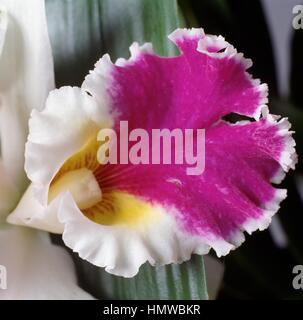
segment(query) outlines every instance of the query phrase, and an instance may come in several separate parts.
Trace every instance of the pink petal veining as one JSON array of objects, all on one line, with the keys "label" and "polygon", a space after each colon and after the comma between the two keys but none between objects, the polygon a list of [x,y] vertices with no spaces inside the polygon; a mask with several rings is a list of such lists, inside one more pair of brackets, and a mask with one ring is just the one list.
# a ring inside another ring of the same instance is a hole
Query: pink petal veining
[{"label": "pink petal veining", "polygon": [[[154,128],[206,129],[206,169],[201,176],[187,176],[185,170],[186,165],[112,165],[100,166],[98,175],[101,187],[123,190],[152,202],[159,203],[175,214],[182,228],[191,234],[200,236],[205,239],[215,238],[238,246],[241,241],[235,238],[242,230],[250,231],[267,227],[271,217],[278,209],[280,201],[286,196],[284,190],[279,191],[271,184],[283,164],[282,155],[287,151],[290,157],[295,154],[293,141],[288,130],[281,130],[281,122],[272,121],[271,115],[265,115],[260,119],[261,112],[267,102],[267,86],[252,79],[246,70],[251,64],[221,37],[208,37],[201,31],[179,31],[171,36],[182,52],[178,57],[164,58],[143,50],[123,65],[114,65],[110,75],[110,84],[108,91],[110,95],[117,128],[120,120],[128,120],[130,129],[143,128],[150,132]],[[236,113],[256,119],[243,123],[230,124],[221,119],[231,113]],[[288,170],[293,163],[283,170]]]}]

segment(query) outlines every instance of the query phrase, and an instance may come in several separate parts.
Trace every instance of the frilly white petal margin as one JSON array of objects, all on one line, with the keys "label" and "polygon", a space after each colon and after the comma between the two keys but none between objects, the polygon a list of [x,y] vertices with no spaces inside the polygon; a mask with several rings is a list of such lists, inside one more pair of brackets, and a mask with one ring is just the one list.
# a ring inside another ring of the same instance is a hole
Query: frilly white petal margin
[{"label": "frilly white petal margin", "polygon": [[218,257],[224,256],[230,253],[230,251],[234,250],[242,244],[245,240],[245,231],[250,235],[257,230],[262,231],[268,228],[271,222],[272,218],[279,209],[281,201],[285,199],[287,195],[287,191],[283,189],[278,189],[275,194],[272,200],[267,203],[264,207],[264,210],[260,217],[256,219],[249,219],[244,222],[240,229],[235,232],[230,236],[228,240],[216,238],[211,238],[207,237],[204,239],[205,243],[215,250]]},{"label": "frilly white petal margin", "polygon": [[[228,254],[230,250],[234,250],[244,242],[245,238],[244,231],[246,231],[249,235],[258,230],[261,231],[267,229],[271,222],[272,218],[280,208],[280,204],[287,196],[287,189],[277,189],[272,199],[263,206],[264,210],[261,216],[257,219],[249,219],[242,225],[241,229],[234,233],[226,244],[219,240],[215,240],[211,245],[219,256]],[[269,114],[268,109],[264,108],[262,111],[262,117],[266,119],[266,121],[272,125],[277,126],[277,134],[284,138],[284,148],[281,153],[280,159],[278,159],[281,169],[272,177],[271,182],[274,183],[280,183],[284,179],[285,175],[290,169],[294,169],[298,159],[295,149],[296,143],[292,136],[293,132],[289,130],[292,127],[286,117],[279,120],[279,116]],[[228,242],[232,245],[229,250],[226,251]]]},{"label": "frilly white petal margin", "polygon": [[0,299],[3,300],[37,300],[46,299],[48,300],[57,299],[61,300],[92,299],[94,298],[77,286],[77,282],[74,268],[72,260],[68,253],[62,248],[51,244],[49,236],[47,233],[36,231],[26,228],[11,226],[0,227],[0,261],[1,265],[5,266],[7,271],[7,290],[0,289]]},{"label": "frilly white petal margin", "polygon": [[134,42],[129,48],[131,56],[130,57],[128,60],[123,58],[118,58],[116,62],[115,61],[115,65],[122,67],[133,61],[137,60],[138,57],[143,53],[154,54],[153,47],[151,43],[146,43],[141,46],[136,42]]},{"label": "frilly white petal margin", "polygon": [[[225,255],[240,245],[245,240],[244,231],[251,233],[257,230],[263,230],[267,228],[273,216],[280,207],[280,203],[286,196],[286,190],[277,190],[271,200],[263,206],[263,212],[258,219],[247,219],[240,228],[226,239],[208,235],[195,237],[180,229],[177,212],[163,212],[163,219],[156,224],[150,226],[142,232],[125,226],[106,226],[94,223],[82,214],[69,193],[61,194],[57,203],[58,219],[64,225],[63,238],[66,245],[78,253],[80,257],[98,266],[105,268],[108,272],[126,277],[133,277],[138,271],[140,266],[148,260],[152,265],[159,264],[179,263],[189,259],[192,253],[205,254],[212,247],[216,252],[218,256]],[[67,159],[80,148],[87,137],[91,124],[104,118],[105,111],[110,109],[110,102],[107,95],[107,88],[110,84],[113,65],[107,54],[97,62],[96,67],[86,78],[81,89],[71,88],[64,88],[54,91],[48,100],[46,110],[41,113],[34,112],[30,123],[31,131],[26,150],[26,169],[36,188],[42,190],[44,195],[43,201],[46,206],[46,196],[50,182],[63,163]],[[295,145],[286,119],[278,121],[277,117],[269,114],[267,107],[267,85],[260,85],[259,80],[254,80],[247,74],[250,80],[260,93],[260,102],[256,111],[252,116],[256,119],[264,116],[270,124],[278,126],[278,134],[284,138],[285,142],[279,161],[283,172],[295,167],[296,160]],[[193,39],[208,40],[201,50],[207,50],[207,44],[220,50],[225,48],[225,58],[236,58],[242,64],[245,69],[250,65],[244,58],[228,45],[222,37],[212,37],[208,38],[200,31],[194,30],[188,32],[178,30],[170,37],[176,41],[180,37],[187,37],[190,33]],[[135,43],[131,51],[131,58],[127,60],[121,60],[116,63],[122,66],[133,61],[145,50],[150,50],[149,46],[142,49]],[[281,176],[279,172],[279,177],[273,177],[271,182],[281,181]],[[91,116],[99,110],[103,111],[95,117]],[[222,59],[222,55],[214,58]]]},{"label": "frilly white petal margin", "polygon": [[97,224],[85,217],[78,208],[69,193],[67,192],[62,199],[61,206],[59,210],[59,221],[64,224],[63,242],[74,251],[78,253],[81,258],[86,260],[99,267],[104,267],[107,272],[124,277],[132,277],[137,274],[141,265],[147,261],[152,265],[163,265],[173,263],[180,263],[189,260],[192,253],[203,254],[209,252],[209,247],[202,242],[198,237],[193,237],[182,232],[176,224],[175,220],[168,215],[164,213],[160,220],[142,230],[138,229],[133,229],[122,225],[108,226]]},{"label": "frilly white petal margin", "polygon": [[[206,35],[202,28],[194,28],[190,29],[177,29],[167,37],[177,45],[185,39],[191,39],[196,40],[197,44],[196,50],[213,58],[218,59],[228,58],[236,61],[243,66],[247,79],[251,82],[253,87],[260,93],[260,100],[258,106],[253,114],[246,114],[256,120],[259,120],[264,110],[268,110],[267,104],[268,102],[268,84],[261,83],[260,79],[255,79],[246,71],[253,65],[252,60],[244,57],[243,53],[240,53],[229,43],[222,36]],[[82,88],[91,94],[98,102],[102,107],[105,105],[110,108],[110,100],[107,91],[111,84],[112,78],[111,73],[114,65],[111,60],[109,55],[105,54],[95,65],[95,67],[86,77],[83,83]],[[140,46],[136,41],[130,47],[130,59],[119,58],[115,63],[116,66],[123,67],[130,65],[137,60],[143,54],[154,54],[153,48],[151,43],[146,43]],[[217,50],[213,51],[215,47]]]},{"label": "frilly white petal margin", "polygon": [[100,108],[96,101],[83,90],[75,87],[63,87],[51,92],[47,100],[45,109],[41,112],[33,111],[29,122],[30,132],[26,146],[25,155],[25,169],[28,176],[33,183],[35,196],[37,196],[42,205],[46,206],[48,198],[48,188],[52,180],[66,160],[81,149],[89,139],[94,131],[102,125],[108,125],[111,121],[106,108]]},{"label": "frilly white petal margin", "polygon": [[[206,35],[202,28],[194,28],[190,29],[177,29],[167,37],[176,44],[178,45],[178,42],[182,42],[185,38],[188,39],[197,39],[197,51],[207,55],[213,58],[220,59],[228,58],[229,59],[233,59],[243,65],[245,70],[249,69],[253,64],[251,59],[245,59],[243,53],[238,53],[234,46],[227,42],[224,37],[220,36],[210,35]],[[251,75],[246,72],[246,75],[248,79],[252,84],[260,93],[260,102],[258,107],[254,114],[250,115],[256,120],[260,118],[263,110],[267,108],[268,98],[268,88],[267,84],[261,84],[261,81],[258,79],[253,79]]]},{"label": "frilly white petal margin", "polygon": [[280,116],[273,115],[269,114],[268,108],[262,111],[262,116],[267,119],[270,124],[277,125],[278,129],[278,135],[283,137],[284,143],[284,149],[281,154],[279,161],[281,167],[276,174],[272,177],[271,182],[275,184],[280,184],[284,179],[286,174],[290,169],[294,170],[296,165],[298,162],[298,156],[295,149],[296,143],[292,136],[295,131],[290,131],[291,127],[291,123],[288,120],[288,118],[280,118]]},{"label": "frilly white petal margin", "polygon": [[108,95],[107,90],[110,84],[109,83],[111,80],[111,72],[113,68],[113,64],[108,54],[105,54],[101,59],[96,62],[94,70],[90,70],[89,74],[86,76],[84,81],[82,85],[82,89],[88,92],[97,101],[101,108],[105,109],[110,110],[110,98]]},{"label": "frilly white petal margin", "polygon": [[203,28],[193,28],[189,29],[185,28],[178,28],[169,35],[168,34],[168,38],[174,43],[177,44],[179,41],[183,41],[183,39],[187,38],[194,39],[198,39],[196,40],[202,39],[205,37],[205,33]]},{"label": "frilly white petal margin", "polygon": [[[131,64],[135,61],[143,54],[155,54],[151,43],[145,43],[142,45],[140,45],[136,42],[131,44],[129,49],[130,53],[130,57],[128,59],[122,58],[118,58],[114,64],[108,54],[103,55],[96,63],[93,70],[90,70],[89,74],[86,76],[81,88],[90,93],[98,102],[101,106],[105,105],[110,107],[110,98],[108,95],[107,90],[111,84],[112,78],[111,73],[113,70],[114,65],[124,67]],[[186,38],[190,37],[194,39],[200,39],[205,36],[204,32],[202,28],[198,29],[192,28],[194,29],[178,29],[171,33],[168,37],[172,42],[177,43],[178,39]]]},{"label": "frilly white petal margin", "polygon": [[[251,59],[248,59],[244,57],[243,53],[238,53],[236,49],[221,36],[206,35],[205,37],[199,41],[197,50],[202,53],[206,54],[214,58],[221,59],[227,58],[236,60],[238,63],[242,64],[244,69],[247,70],[252,67],[253,63]],[[259,92],[260,94],[260,101],[259,106],[253,115],[251,115],[255,120],[259,120],[261,116],[264,109],[269,109],[267,108],[268,98],[268,84],[261,84],[260,79],[253,79],[251,75],[246,71],[246,77]],[[214,47],[218,50],[214,52],[209,49]]]},{"label": "frilly white petal margin", "polygon": [[106,110],[99,107],[94,99],[83,90],[79,88],[63,87],[62,88],[51,92],[46,102],[46,108],[42,111],[33,111],[29,122],[30,132],[26,146],[25,155],[25,169],[32,183],[23,196],[19,204],[7,219],[8,223],[27,226],[55,233],[63,233],[63,227],[58,220],[57,214],[60,197],[53,200],[48,206],[48,195],[50,183],[61,167],[67,159],[81,149],[83,146],[91,137],[92,132],[104,124],[109,124],[111,120]]}]

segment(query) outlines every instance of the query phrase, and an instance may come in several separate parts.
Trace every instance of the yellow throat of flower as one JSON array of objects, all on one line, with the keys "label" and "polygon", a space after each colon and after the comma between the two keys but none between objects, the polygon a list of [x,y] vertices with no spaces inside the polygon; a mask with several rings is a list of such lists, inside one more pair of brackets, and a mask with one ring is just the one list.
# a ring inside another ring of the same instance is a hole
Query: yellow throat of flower
[{"label": "yellow throat of flower", "polygon": [[49,192],[49,203],[61,193],[68,190],[72,194],[73,198],[80,210],[83,210],[91,208],[102,200],[102,192],[96,179],[92,171],[86,168],[83,168],[75,170],[69,171],[65,173],[57,180],[51,185]]},{"label": "yellow throat of flower", "polygon": [[143,227],[161,216],[159,208],[156,209],[153,205],[126,192],[107,185],[103,180],[99,181],[98,170],[106,170],[97,162],[97,154],[100,144],[97,140],[97,132],[93,132],[91,137],[81,149],[64,163],[50,185],[48,201],[49,203],[53,200],[60,194],[69,191],[78,207],[86,217],[98,224],[105,225],[127,225],[130,227]]}]

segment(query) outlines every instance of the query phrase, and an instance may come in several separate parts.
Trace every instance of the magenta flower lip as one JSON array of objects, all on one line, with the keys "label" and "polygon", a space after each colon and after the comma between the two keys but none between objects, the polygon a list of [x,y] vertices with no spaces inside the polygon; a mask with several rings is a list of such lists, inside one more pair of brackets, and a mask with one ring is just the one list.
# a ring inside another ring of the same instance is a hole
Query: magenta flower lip
[{"label": "magenta flower lip", "polygon": [[[267,228],[286,195],[286,190],[277,188],[273,185],[281,182],[286,172],[295,167],[296,161],[295,144],[287,119],[272,115],[268,111],[267,86],[252,78],[246,70],[253,64],[220,36],[205,35],[202,29],[178,29],[168,37],[180,48],[180,56],[166,58],[154,54],[149,43],[141,47],[136,43],[131,46],[130,60],[118,59],[114,65],[108,55],[103,56],[86,78],[81,88],[64,87],[51,93],[43,112],[33,112],[30,124],[30,132],[26,149],[26,171],[32,183],[31,188],[23,202],[36,202],[36,209],[25,215],[22,208],[22,202],[9,218],[10,222],[28,225],[63,234],[63,241],[83,258],[113,274],[130,277],[136,274],[143,263],[149,261],[153,266],[187,261],[193,253],[205,255],[212,247],[219,257],[228,253],[244,242],[244,231],[249,233]],[[149,135],[155,129],[205,129],[205,168],[201,175],[186,175],[186,165],[114,163],[100,164],[97,160],[97,135],[102,128],[111,128],[117,132],[121,121],[127,121],[129,129],[143,128]],[[244,116],[250,120],[230,123],[223,118],[232,113]],[[82,184],[75,185],[76,177],[81,177]],[[82,194],[92,194],[87,198],[83,198]]]}]

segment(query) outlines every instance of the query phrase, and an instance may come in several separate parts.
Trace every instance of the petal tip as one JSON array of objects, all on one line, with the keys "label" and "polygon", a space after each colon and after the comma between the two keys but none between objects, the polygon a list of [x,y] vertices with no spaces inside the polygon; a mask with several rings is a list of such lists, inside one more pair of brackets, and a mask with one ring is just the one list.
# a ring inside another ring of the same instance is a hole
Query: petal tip
[{"label": "petal tip", "polygon": [[205,33],[203,28],[193,28],[189,29],[185,28],[178,28],[170,34],[168,36],[169,39],[179,47],[182,49],[182,43],[184,42],[191,41],[189,42],[194,41],[197,45],[199,41],[200,40],[205,37]]},{"label": "petal tip", "polygon": [[131,58],[134,59],[136,59],[139,55],[143,53],[152,54],[154,53],[152,43],[146,43],[140,46],[139,43],[135,42],[129,48],[131,54]]},{"label": "petal tip", "polygon": [[290,169],[294,170],[298,161],[298,155],[295,148],[296,143],[293,137],[293,131],[290,131],[291,127],[291,123],[289,122],[288,118],[284,118],[280,119],[280,116],[273,115],[269,113],[268,109],[263,112],[262,116],[266,119],[266,121],[269,123],[277,126],[277,135],[283,138],[284,145],[279,158],[278,161],[282,168],[282,170],[279,170],[272,179],[272,183],[280,183],[284,179],[285,175]]}]

